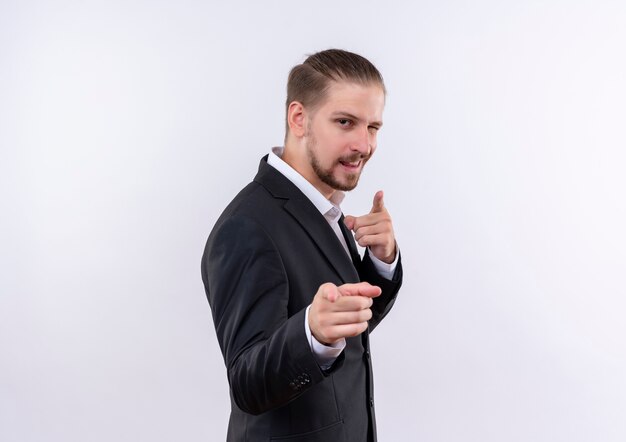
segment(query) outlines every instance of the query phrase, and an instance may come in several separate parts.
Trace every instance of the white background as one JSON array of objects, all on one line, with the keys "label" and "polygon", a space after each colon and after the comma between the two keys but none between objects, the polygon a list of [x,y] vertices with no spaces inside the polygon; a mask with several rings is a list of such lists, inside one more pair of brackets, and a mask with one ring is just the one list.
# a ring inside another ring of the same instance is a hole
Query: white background
[{"label": "white background", "polygon": [[226,376],[200,277],[200,259],[207,235],[225,204],[254,176],[260,157],[283,140],[285,85],[289,69],[317,50],[336,46],[366,55],[382,70],[389,92],[379,149],[343,208],[356,216],[369,211],[374,191],[384,189],[404,258],[405,282],[395,308],[372,337],[380,441],[626,441],[626,251],[626,153],[626,4],[622,1],[318,1],[314,2],[108,1],[2,1],[0,8],[0,441],[224,441],[229,407]]}]

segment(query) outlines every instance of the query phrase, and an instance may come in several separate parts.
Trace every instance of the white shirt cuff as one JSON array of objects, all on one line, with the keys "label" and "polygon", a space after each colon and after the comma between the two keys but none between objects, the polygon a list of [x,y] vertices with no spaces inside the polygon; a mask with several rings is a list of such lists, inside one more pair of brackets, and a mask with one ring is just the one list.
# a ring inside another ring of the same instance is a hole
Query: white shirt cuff
[{"label": "white shirt cuff", "polygon": [[336,359],[344,349],[346,345],[346,342],[344,338],[337,342],[328,346],[321,343],[312,335],[308,321],[309,310],[311,306],[309,305],[306,310],[305,315],[305,332],[311,349],[317,362],[321,369],[325,370],[330,368]]},{"label": "white shirt cuff", "polygon": [[383,277],[388,280],[392,280],[398,262],[399,254],[399,250],[396,244],[396,253],[395,258],[393,262],[389,264],[382,261],[376,257],[369,250],[369,255],[372,262],[378,273]]}]

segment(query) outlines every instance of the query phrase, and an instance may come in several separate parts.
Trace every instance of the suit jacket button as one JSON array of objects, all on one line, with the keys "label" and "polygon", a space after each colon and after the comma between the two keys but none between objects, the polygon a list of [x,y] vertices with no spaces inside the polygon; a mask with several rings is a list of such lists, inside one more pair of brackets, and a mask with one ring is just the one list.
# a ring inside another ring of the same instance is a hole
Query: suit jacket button
[{"label": "suit jacket button", "polygon": [[373,407],[374,405],[374,401],[372,397],[371,399],[370,397],[369,402],[370,407]]}]

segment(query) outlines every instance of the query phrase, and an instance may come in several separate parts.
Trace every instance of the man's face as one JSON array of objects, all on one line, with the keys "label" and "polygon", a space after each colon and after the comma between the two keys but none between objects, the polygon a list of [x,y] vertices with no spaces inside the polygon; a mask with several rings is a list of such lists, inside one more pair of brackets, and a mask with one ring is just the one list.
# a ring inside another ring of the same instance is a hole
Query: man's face
[{"label": "man's face", "polygon": [[335,190],[349,191],[355,188],[365,164],[375,151],[377,133],[382,125],[382,116],[385,98],[382,88],[375,84],[365,86],[357,83],[347,82],[333,82],[323,103],[308,116],[305,137],[305,145],[311,172],[306,178],[325,195]]}]

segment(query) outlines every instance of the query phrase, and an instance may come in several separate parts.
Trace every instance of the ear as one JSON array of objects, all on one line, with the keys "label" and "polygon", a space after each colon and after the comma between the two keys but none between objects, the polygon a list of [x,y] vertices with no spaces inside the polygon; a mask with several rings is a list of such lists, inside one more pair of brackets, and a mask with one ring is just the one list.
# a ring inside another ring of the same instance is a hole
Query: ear
[{"label": "ear", "polygon": [[287,121],[290,131],[295,137],[299,138],[303,137],[306,132],[305,123],[305,112],[304,106],[299,101],[294,101],[289,104],[287,115]]}]

